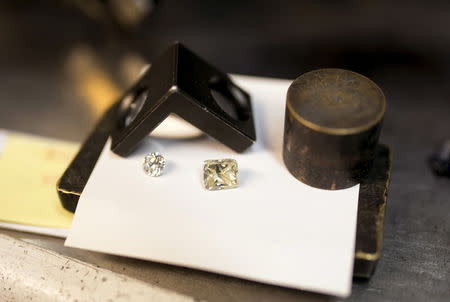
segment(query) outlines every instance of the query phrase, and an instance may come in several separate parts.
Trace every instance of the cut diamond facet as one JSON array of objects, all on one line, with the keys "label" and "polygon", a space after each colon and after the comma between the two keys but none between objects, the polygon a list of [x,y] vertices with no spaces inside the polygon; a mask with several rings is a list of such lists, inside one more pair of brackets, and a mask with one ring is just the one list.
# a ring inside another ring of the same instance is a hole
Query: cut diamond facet
[{"label": "cut diamond facet", "polygon": [[143,167],[145,173],[150,176],[157,177],[155,176],[160,176],[165,166],[165,159],[161,154],[157,152],[153,152],[145,156]]},{"label": "cut diamond facet", "polygon": [[218,160],[205,160],[203,170],[204,174],[203,177],[204,185],[207,190],[217,190],[234,188],[238,186],[238,167],[237,162],[233,159],[222,159]]}]

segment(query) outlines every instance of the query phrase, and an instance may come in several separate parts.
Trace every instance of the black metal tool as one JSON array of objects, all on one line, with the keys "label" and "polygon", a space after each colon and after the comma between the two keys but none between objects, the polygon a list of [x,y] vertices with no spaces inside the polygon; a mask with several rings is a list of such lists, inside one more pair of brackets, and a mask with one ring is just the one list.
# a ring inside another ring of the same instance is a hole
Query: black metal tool
[{"label": "black metal tool", "polygon": [[246,92],[232,82],[229,77],[204,61],[179,43],[176,43],[154,62],[151,67],[131,89],[125,95],[120,104],[116,125],[112,132],[112,152],[122,156],[127,156],[138,144],[145,137],[151,132],[170,114],[176,114],[204,132],[237,152],[242,152],[252,145],[256,138],[250,98]]}]

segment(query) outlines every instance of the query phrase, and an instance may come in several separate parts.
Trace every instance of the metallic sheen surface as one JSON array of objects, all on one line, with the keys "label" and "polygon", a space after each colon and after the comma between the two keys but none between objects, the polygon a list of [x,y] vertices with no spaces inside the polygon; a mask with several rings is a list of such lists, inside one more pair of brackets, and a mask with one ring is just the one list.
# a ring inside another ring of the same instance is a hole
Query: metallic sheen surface
[{"label": "metallic sheen surface", "polygon": [[324,132],[330,134],[353,134],[366,130],[380,122],[384,114],[386,105],[385,98],[380,88],[373,82],[369,79],[357,73],[351,71],[340,69],[319,69],[303,74],[293,82],[289,89],[287,96],[287,106],[290,112],[305,125],[317,131]]},{"label": "metallic sheen surface", "polygon": [[368,78],[351,71],[340,69],[319,69],[304,74],[293,81],[287,92],[283,149],[283,157],[286,167],[292,175],[302,182],[314,187],[331,190],[348,188],[361,182],[367,176],[372,165],[386,105],[385,98],[380,88]]}]

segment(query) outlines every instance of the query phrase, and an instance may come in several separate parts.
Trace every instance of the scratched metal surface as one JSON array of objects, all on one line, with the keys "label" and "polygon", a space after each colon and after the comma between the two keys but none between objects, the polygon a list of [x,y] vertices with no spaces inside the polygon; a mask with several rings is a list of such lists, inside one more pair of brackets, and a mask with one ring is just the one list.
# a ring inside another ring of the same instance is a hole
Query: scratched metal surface
[{"label": "scratched metal surface", "polygon": [[[312,4],[303,6],[310,14],[302,14],[311,26],[294,27],[298,20],[287,12],[296,10],[296,1],[291,1],[293,8],[287,11],[286,5],[275,6],[271,1],[259,6],[248,4],[221,7],[222,11],[232,12],[233,17],[227,17],[211,5],[204,7],[193,3],[176,5],[171,1],[164,1],[160,12],[146,24],[148,28],[142,47],[150,56],[159,51],[171,40],[180,39],[227,72],[292,78],[305,71],[324,66],[349,68],[369,76],[383,88],[389,104],[380,141],[393,148],[393,169],[385,225],[384,251],[375,275],[369,282],[355,280],[350,301],[447,301],[450,294],[450,180],[433,176],[426,164],[426,158],[436,143],[450,136],[450,60],[450,4],[445,1],[434,1],[432,5],[415,2],[406,9],[389,1],[364,2],[358,14],[348,15],[345,23],[332,23],[349,13],[328,3],[321,12]],[[111,43],[105,41],[106,31],[71,8],[60,7],[51,1],[36,1],[33,5],[27,1],[6,1],[0,5],[0,127],[80,142],[93,125],[96,118],[63,72],[67,54],[76,43],[86,43],[108,56]],[[201,299],[212,301],[335,301],[332,297],[292,290],[184,268],[66,248],[60,239],[8,231],[0,231],[75,258]],[[175,20],[166,17],[171,13],[181,17]],[[384,24],[377,23],[382,12]],[[266,13],[266,9],[275,11],[275,15]],[[169,19],[176,24],[168,26]]]}]

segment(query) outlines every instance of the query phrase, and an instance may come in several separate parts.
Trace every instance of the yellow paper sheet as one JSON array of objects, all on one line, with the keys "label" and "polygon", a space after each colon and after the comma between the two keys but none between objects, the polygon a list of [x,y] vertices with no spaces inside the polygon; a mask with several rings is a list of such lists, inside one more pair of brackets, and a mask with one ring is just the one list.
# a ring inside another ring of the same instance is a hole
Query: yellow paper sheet
[{"label": "yellow paper sheet", "polygon": [[35,226],[57,228],[69,228],[72,220],[72,214],[64,209],[61,205],[56,190],[56,183],[74,156],[78,148],[77,144],[63,141],[19,134],[0,130],[3,142],[0,146],[0,221]]}]

